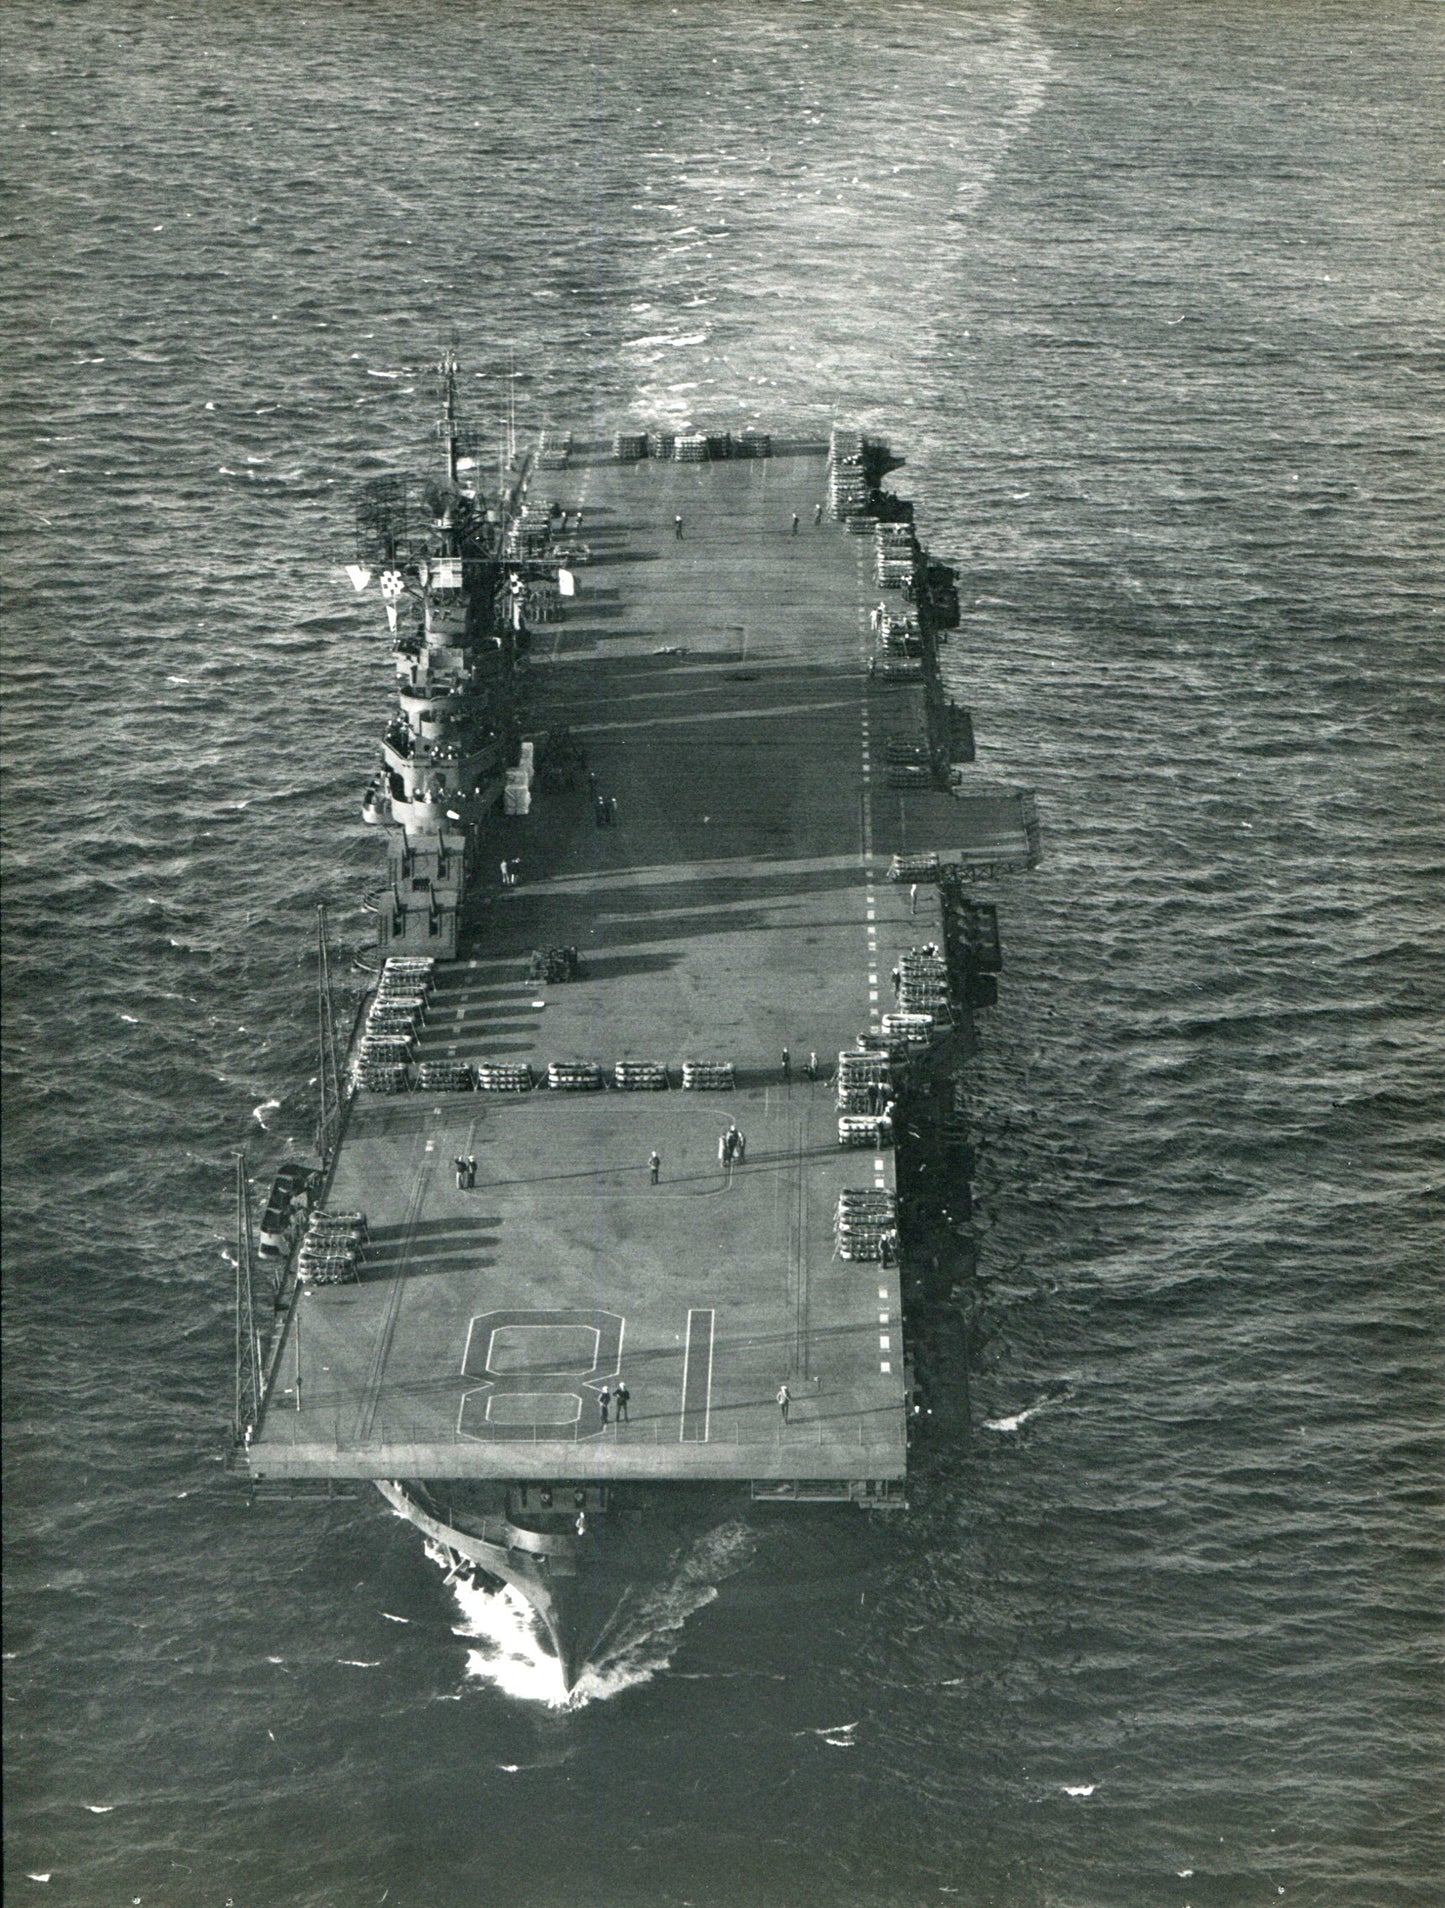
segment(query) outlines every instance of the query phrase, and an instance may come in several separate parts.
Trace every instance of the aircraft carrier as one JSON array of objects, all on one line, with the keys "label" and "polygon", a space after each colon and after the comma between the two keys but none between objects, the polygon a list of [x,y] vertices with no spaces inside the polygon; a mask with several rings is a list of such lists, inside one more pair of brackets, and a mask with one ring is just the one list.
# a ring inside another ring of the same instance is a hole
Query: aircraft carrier
[{"label": "aircraft carrier", "polygon": [[[939,1185],[964,1213],[966,1117],[959,1081],[975,1010],[993,1000],[1000,955],[988,878],[1035,864],[1039,833],[1029,792],[975,781],[970,719],[945,694],[937,659],[958,616],[955,576],[920,545],[911,505],[883,488],[898,460],[883,443],[839,428],[810,440],[758,432],[623,432],[602,441],[547,431],[528,449],[486,447],[459,421],[451,355],[440,366],[442,459],[430,483],[382,480],[361,493],[352,581],[384,613],[394,647],[398,695],[362,813],[385,843],[368,980],[348,1035],[320,935],[320,1159],[283,1168],[254,1242],[244,1166],[239,1170],[235,1469],[268,1488],[370,1480],[439,1546],[451,1568],[509,1583],[533,1604],[570,1686],[638,1569],[658,1492],[905,1509],[910,1440],[928,1404],[915,1353],[929,1341]],[[953,1158],[955,1171],[909,1180],[909,1164]]]}]

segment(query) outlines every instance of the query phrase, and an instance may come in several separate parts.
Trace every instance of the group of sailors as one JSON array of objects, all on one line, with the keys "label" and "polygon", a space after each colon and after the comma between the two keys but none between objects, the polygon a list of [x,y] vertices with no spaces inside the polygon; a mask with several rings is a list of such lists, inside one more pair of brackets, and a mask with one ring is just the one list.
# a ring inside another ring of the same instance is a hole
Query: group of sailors
[{"label": "group of sailors", "polygon": [[568,982],[578,979],[582,973],[578,948],[574,945],[533,949],[525,976],[527,981]]},{"label": "group of sailors", "polygon": [[718,1157],[720,1168],[729,1176],[734,1165],[742,1165],[746,1156],[746,1138],[735,1122],[731,1122],[718,1139]]}]

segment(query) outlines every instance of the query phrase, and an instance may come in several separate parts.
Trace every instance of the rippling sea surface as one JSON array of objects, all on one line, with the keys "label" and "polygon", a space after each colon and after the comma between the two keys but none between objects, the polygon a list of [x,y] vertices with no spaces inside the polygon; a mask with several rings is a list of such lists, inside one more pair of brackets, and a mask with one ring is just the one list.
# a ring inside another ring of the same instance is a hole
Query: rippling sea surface
[{"label": "rippling sea surface", "polygon": [[[1441,383],[1440,9],[1402,4],[762,4],[12,3],[4,15],[5,852],[6,1900],[57,1904],[789,1908],[1187,1908],[1274,1902],[1367,1908],[1441,1900]],[[220,1475],[231,1404],[230,1151],[246,1143],[257,1177],[308,1140],[312,906],[323,897],[352,946],[379,849],[355,819],[390,693],[386,644],[341,574],[357,480],[432,460],[430,362],[455,327],[476,411],[495,419],[515,352],[522,424],[863,425],[895,440],[930,543],[961,565],[964,617],[947,668],[976,715],[982,773],[1038,787],[1049,859],[998,890],[1008,968],[972,1074],[980,1139],[969,1431],[929,1449],[905,1520],[733,1510],[681,1549],[579,1707],[557,1709],[505,1605],[456,1593],[381,1501],[250,1509]]]}]

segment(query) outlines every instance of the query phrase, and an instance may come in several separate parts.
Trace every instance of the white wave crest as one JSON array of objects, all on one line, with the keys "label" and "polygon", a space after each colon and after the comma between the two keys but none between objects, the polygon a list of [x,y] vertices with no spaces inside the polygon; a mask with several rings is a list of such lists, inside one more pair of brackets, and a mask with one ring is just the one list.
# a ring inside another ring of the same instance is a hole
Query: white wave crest
[{"label": "white wave crest", "polygon": [[1042,1406],[1034,1406],[1008,1417],[984,1421],[983,1428],[998,1433],[1014,1433],[1041,1411]]}]

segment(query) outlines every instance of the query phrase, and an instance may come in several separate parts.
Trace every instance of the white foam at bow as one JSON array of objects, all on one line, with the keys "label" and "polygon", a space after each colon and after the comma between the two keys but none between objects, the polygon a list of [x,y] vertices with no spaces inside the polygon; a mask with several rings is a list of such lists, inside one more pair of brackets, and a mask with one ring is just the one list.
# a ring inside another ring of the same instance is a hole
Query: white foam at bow
[{"label": "white foam at bow", "polygon": [[[522,1595],[506,1586],[488,1590],[460,1578],[449,1585],[464,1617],[454,1632],[480,1646],[467,1652],[466,1675],[473,1680],[489,1683],[518,1700],[575,1708],[612,1697],[650,1679],[668,1666],[687,1618],[717,1597],[717,1583],[747,1563],[756,1536],[738,1519],[704,1534],[677,1560],[669,1577],[651,1588],[631,1591],[623,1600],[569,1694],[564,1687],[561,1668],[546,1641],[540,1620]],[[427,1541],[426,1552],[443,1570],[450,1570],[450,1560],[440,1547]]]}]

